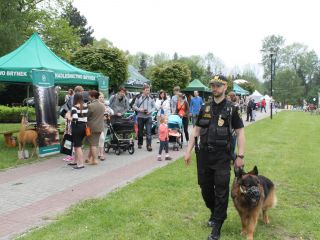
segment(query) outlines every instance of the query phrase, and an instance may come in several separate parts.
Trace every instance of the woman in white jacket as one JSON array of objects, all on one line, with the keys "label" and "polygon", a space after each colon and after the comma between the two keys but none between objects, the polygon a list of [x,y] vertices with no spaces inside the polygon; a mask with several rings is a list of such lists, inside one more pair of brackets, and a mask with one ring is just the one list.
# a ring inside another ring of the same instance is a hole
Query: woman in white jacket
[{"label": "woman in white jacket", "polygon": [[156,101],[155,106],[158,112],[157,113],[157,127],[159,127],[160,119],[162,117],[164,117],[167,121],[168,116],[170,113],[170,101],[171,100],[167,99],[166,93],[164,90],[160,90],[158,99]]}]

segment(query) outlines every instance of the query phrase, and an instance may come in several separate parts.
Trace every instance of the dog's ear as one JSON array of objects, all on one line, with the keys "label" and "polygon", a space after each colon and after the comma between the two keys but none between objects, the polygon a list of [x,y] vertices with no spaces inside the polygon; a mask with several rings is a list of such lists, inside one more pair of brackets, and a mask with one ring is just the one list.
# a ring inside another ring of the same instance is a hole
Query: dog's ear
[{"label": "dog's ear", "polygon": [[246,174],[243,168],[235,168],[235,175],[238,179],[242,179],[240,178]]},{"label": "dog's ear", "polygon": [[253,170],[252,170],[247,174],[250,174],[258,176],[258,170],[257,166],[254,166]]}]

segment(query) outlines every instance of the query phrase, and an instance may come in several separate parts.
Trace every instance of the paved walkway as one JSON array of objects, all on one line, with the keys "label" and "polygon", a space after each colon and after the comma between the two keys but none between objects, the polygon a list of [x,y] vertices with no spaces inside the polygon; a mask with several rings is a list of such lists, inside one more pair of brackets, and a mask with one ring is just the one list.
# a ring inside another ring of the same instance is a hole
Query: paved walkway
[{"label": "paved walkway", "polygon": [[[106,160],[95,166],[87,166],[81,170],[74,170],[62,160],[63,156],[56,156],[44,161],[26,165],[0,172],[0,239],[11,239],[34,227],[49,223],[50,219],[54,219],[55,215],[64,211],[73,204],[85,199],[104,196],[109,192],[132,181],[137,178],[145,175],[157,168],[167,165],[171,161],[164,161],[160,162],[156,160],[158,145],[153,143],[154,151],[149,153],[144,149],[136,149],[136,151],[132,156],[125,152],[118,156],[113,153],[106,154]],[[175,160],[184,155],[184,150],[169,152]],[[258,113],[257,120],[267,117],[269,115]],[[250,124],[245,121],[245,125]]]}]

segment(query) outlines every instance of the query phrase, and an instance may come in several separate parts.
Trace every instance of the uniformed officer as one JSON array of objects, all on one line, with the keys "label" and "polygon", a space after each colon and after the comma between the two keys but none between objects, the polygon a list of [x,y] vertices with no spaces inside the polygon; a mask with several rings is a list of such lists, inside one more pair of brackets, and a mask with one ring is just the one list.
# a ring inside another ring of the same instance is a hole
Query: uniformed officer
[{"label": "uniformed officer", "polygon": [[[214,100],[202,106],[199,115],[185,154],[185,162],[188,166],[191,161],[191,153],[194,146],[196,151],[197,161],[198,181],[205,204],[211,211],[211,216],[207,225],[213,228],[211,233],[208,238],[210,240],[218,240],[220,237],[220,231],[223,223],[227,216],[227,212],[229,191],[231,156],[231,136],[233,129],[237,136],[238,154],[234,164],[235,169],[244,166],[244,126],[241,117],[240,109],[226,100],[225,93],[227,89],[227,79],[222,75],[216,75],[210,82]],[[200,135],[200,143],[198,146],[198,138]]]}]

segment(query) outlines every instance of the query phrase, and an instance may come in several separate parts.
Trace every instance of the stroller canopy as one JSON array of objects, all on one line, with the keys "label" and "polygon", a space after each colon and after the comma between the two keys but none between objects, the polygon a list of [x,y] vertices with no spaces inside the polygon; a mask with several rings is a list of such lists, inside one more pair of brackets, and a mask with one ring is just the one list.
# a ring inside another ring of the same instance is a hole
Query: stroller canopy
[{"label": "stroller canopy", "polygon": [[168,120],[168,124],[175,124],[179,125],[179,129],[180,128],[182,127],[182,119],[177,115],[169,115]]}]

